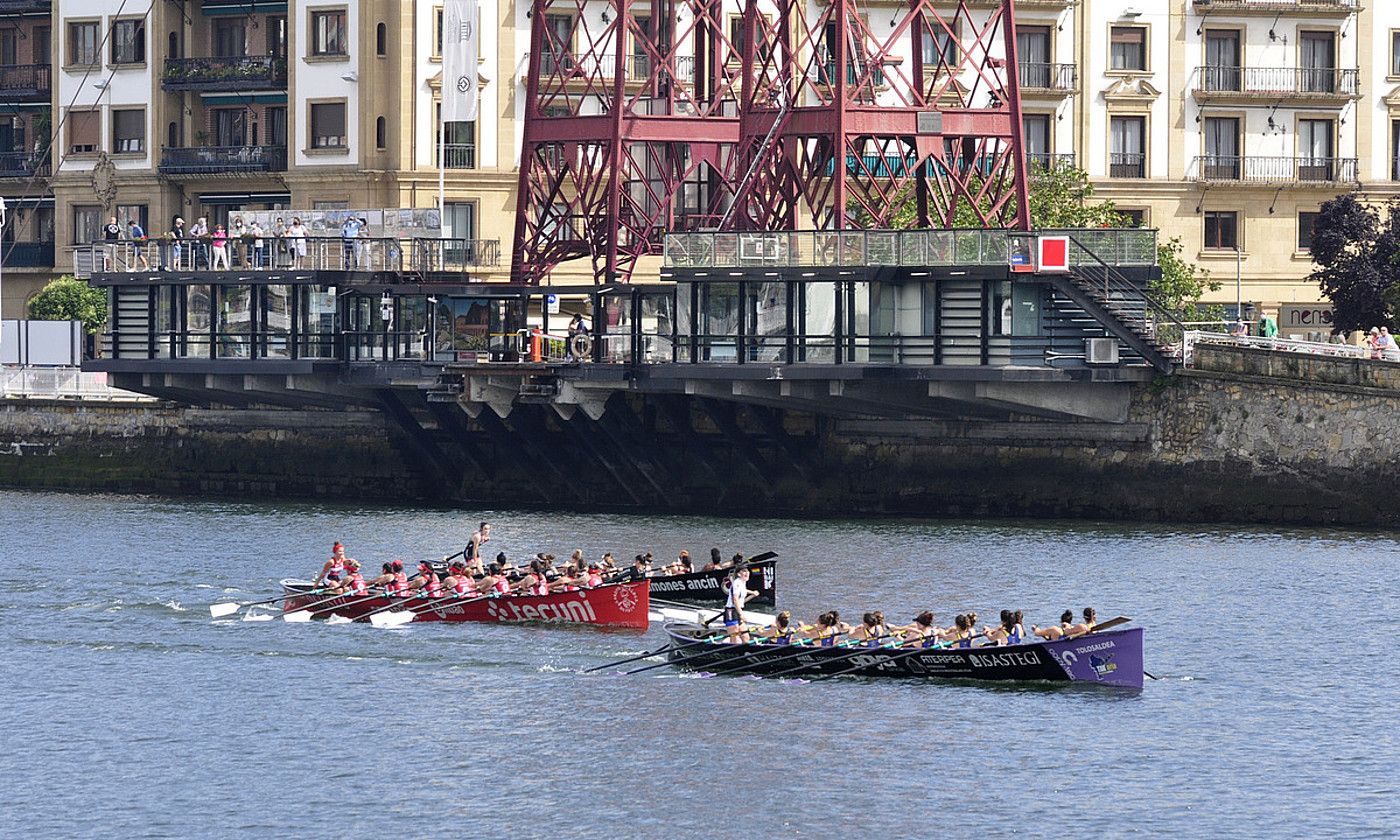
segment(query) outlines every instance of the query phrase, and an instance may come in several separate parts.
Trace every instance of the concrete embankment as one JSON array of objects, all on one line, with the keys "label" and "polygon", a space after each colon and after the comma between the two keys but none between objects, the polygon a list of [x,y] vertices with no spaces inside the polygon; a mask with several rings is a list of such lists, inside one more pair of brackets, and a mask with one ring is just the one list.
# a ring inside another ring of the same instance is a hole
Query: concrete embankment
[{"label": "concrete embankment", "polygon": [[825,418],[803,413],[735,406],[722,424],[690,398],[616,394],[609,409],[639,420],[633,430],[590,442],[543,405],[518,405],[509,416],[510,434],[471,419],[427,448],[374,411],[256,410],[13,402],[0,405],[0,484],[26,487],[213,495],[461,502],[812,515],[1028,516],[1195,522],[1400,525],[1400,509],[1373,489],[1389,487],[1400,461],[1400,365],[1200,346],[1195,369],[1137,387],[1126,423]]}]

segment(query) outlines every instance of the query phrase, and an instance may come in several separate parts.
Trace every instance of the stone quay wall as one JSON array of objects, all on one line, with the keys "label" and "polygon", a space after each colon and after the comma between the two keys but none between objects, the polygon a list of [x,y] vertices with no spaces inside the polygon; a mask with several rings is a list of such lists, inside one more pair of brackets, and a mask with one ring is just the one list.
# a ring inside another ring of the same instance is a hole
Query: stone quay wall
[{"label": "stone quay wall", "polygon": [[[793,411],[780,412],[780,433],[742,406],[725,433],[694,400],[684,405],[690,421],[678,424],[674,407],[642,394],[615,395],[606,412],[638,419],[626,434],[599,426],[595,443],[584,441],[546,405],[517,406],[508,420],[538,444],[532,453],[471,421],[462,427],[468,440],[457,470],[425,469],[423,446],[375,411],[208,409],[155,404],[0,403],[0,486],[203,495],[553,506],[784,515],[1018,516],[1159,521],[1400,526],[1400,507],[1372,489],[1391,486],[1400,464],[1400,365],[1202,345],[1196,368],[1137,387],[1126,423],[904,419],[831,419]],[[453,456],[452,438],[441,436],[438,453]],[[602,447],[609,437],[627,450]]]}]

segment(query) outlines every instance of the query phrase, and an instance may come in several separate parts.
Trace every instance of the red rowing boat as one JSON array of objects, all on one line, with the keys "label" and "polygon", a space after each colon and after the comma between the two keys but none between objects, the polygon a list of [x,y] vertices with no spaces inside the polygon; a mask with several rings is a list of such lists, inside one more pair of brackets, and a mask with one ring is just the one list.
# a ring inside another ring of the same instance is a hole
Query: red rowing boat
[{"label": "red rowing boat", "polygon": [[324,596],[311,593],[315,586],[309,581],[283,580],[284,612],[294,612],[315,604],[313,618],[330,618],[333,614],[357,621],[367,621],[370,613],[392,606],[394,610],[414,611],[413,621],[486,622],[526,622],[583,624],[646,630],[649,622],[649,584],[645,581],[610,584],[590,589],[539,595],[511,595],[443,600],[433,607],[424,607],[438,598],[391,599],[382,595],[347,595],[322,603]]}]

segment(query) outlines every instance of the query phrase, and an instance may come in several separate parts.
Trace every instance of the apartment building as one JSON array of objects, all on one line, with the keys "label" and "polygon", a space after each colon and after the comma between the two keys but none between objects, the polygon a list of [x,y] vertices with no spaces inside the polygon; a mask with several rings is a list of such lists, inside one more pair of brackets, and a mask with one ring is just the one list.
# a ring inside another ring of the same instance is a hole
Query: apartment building
[{"label": "apartment building", "polygon": [[[436,112],[441,85],[442,6],[429,0],[189,0],[180,4],[111,0],[55,0],[49,3],[0,2],[0,99],[10,107],[9,125],[0,125],[0,191],[13,206],[5,262],[7,315],[65,262],[68,246],[97,237],[107,215],[138,219],[151,232],[165,231],[174,215],[220,221],[244,209],[436,208],[440,157],[446,198],[444,225],[453,236],[500,243],[500,264],[482,268],[486,278],[501,279],[508,267],[524,106],[530,6],[481,0],[480,110],[476,123],[450,124],[440,142]],[[1098,195],[1184,244],[1185,254],[1225,284],[1213,301],[1276,304],[1317,301],[1318,291],[1308,282],[1310,222],[1323,200],[1353,190],[1380,202],[1400,194],[1400,5],[1334,0],[1020,0],[1015,12],[1027,153],[1042,162],[1069,159],[1090,173]],[[873,37],[888,37],[879,2],[861,6]],[[584,14],[595,31],[606,25],[612,5],[598,0]],[[57,136],[49,158],[34,154],[50,126]],[[725,12],[737,36],[740,1],[725,0]],[[574,25],[562,8],[548,23],[567,34]]]}]

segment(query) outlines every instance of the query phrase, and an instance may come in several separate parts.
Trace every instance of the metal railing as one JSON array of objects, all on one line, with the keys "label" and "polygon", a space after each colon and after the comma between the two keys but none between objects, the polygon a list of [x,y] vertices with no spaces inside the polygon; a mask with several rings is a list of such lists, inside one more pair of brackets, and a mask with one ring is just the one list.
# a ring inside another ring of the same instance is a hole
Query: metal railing
[{"label": "metal railing", "polygon": [[[1006,231],[977,229],[900,230],[896,231],[806,231],[751,233],[708,232],[668,234],[665,238],[664,265],[677,268],[727,268],[771,266],[818,267],[866,266],[927,266],[1010,265],[1015,234]],[[1071,264],[1090,264],[1094,254],[1111,265],[1147,266],[1156,264],[1157,231],[1149,229],[1096,229],[1071,232],[1086,248],[1071,248]],[[1037,233],[1050,234],[1070,232],[1045,230]]]},{"label": "metal railing", "polygon": [[0,65],[0,98],[47,98],[51,92],[51,67],[46,64],[30,64],[26,65]]},{"label": "metal railing", "polygon": [[1053,171],[1058,168],[1066,166],[1071,167],[1075,165],[1076,157],[1074,153],[1062,153],[1058,154],[1046,153],[1027,152],[1026,155],[1032,177]]},{"label": "metal railing", "polygon": [[[614,80],[616,72],[616,53],[572,55],[558,55],[545,51],[540,57],[540,73],[552,75],[566,75],[578,81],[589,79]],[[625,55],[623,59],[625,79],[630,82],[644,82],[656,72],[658,76],[667,77],[671,75],[662,69],[657,73],[660,62],[645,53]],[[694,71],[694,56],[674,56],[675,76],[682,80],[690,78]],[[530,57],[528,52],[524,55],[527,68]]]},{"label": "metal railing", "polygon": [[1386,361],[1400,362],[1400,350],[1388,351],[1379,353],[1368,346],[1337,343],[1308,341],[1273,337],[1240,336],[1203,331],[1188,331],[1183,334],[1184,364],[1191,367],[1194,363],[1196,346],[1200,344],[1220,345],[1344,358],[1375,359]]},{"label": "metal railing", "polygon": [[78,369],[61,367],[37,368],[10,368],[0,369],[0,397],[7,399],[67,399],[105,401],[156,401],[154,397],[114,388],[107,384],[107,374],[99,372],[84,372]]},{"label": "metal railing", "polygon": [[1348,98],[1357,95],[1359,90],[1359,71],[1355,69],[1250,67],[1207,66],[1195,69],[1190,87],[1193,91],[1206,94],[1225,94],[1236,93],[1253,95],[1314,97],[1320,95]]},{"label": "metal railing", "polygon": [[468,144],[449,144],[438,145],[438,156],[439,166],[446,169],[476,169],[476,147],[474,143]]},{"label": "metal railing", "polygon": [[292,237],[266,233],[259,236],[247,234],[218,241],[211,237],[173,239],[159,238],[138,242],[126,240],[94,243],[74,247],[73,272],[80,279],[104,272],[197,271],[236,272],[245,271],[314,271],[464,273],[476,268],[499,265],[500,254],[499,240],[440,239],[434,238],[401,239],[393,238]]},{"label": "metal railing", "polygon": [[196,147],[163,147],[159,171],[166,175],[197,175],[227,173],[254,173],[287,171],[287,146],[200,146]]},{"label": "metal railing", "polygon": [[225,57],[166,58],[161,87],[166,90],[239,91],[285,88],[288,80],[286,59],[272,56],[233,56]]},{"label": "metal railing", "polygon": [[29,177],[33,176],[46,177],[52,173],[51,162],[49,156],[36,151],[10,151],[0,153],[0,178],[11,177]]},{"label": "metal railing", "polygon": [[1287,157],[1223,155],[1208,155],[1194,158],[1187,172],[1187,180],[1201,182],[1229,182],[1279,184],[1302,183],[1331,183],[1354,182],[1358,179],[1357,158],[1313,157]]},{"label": "metal railing", "polygon": [[1222,11],[1258,11],[1262,13],[1277,12],[1295,12],[1301,14],[1324,12],[1354,13],[1360,9],[1360,0],[1192,0],[1196,8],[1210,8]]},{"label": "metal railing", "polygon": [[1019,66],[1020,85],[1024,89],[1061,91],[1066,92],[1074,90],[1077,84],[1077,66],[1071,63],[1055,63],[1021,62]]},{"label": "metal railing", "polygon": [[1146,157],[1145,153],[1110,152],[1109,176],[1115,178],[1135,178],[1139,179],[1147,177],[1145,167]]}]

